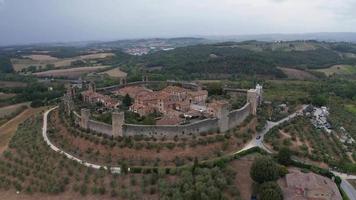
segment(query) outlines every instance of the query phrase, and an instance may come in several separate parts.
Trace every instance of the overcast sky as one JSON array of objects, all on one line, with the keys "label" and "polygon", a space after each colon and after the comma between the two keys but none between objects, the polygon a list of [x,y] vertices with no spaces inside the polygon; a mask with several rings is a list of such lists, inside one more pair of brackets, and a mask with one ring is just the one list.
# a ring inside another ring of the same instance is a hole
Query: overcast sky
[{"label": "overcast sky", "polygon": [[133,38],[190,36],[209,35],[230,35],[276,33],[334,32],[356,32],[356,0],[0,0],[0,45],[45,42],[57,42],[95,40],[107,40]]}]

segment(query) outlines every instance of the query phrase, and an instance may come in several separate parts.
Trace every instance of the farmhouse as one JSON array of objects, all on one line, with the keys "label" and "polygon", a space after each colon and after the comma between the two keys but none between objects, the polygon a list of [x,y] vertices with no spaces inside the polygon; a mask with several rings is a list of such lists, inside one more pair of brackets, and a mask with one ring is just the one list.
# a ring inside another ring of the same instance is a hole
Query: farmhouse
[{"label": "farmhouse", "polygon": [[282,187],[283,192],[285,200],[342,200],[342,198],[338,189],[338,188],[334,182],[327,178],[313,173],[303,173],[296,170],[291,173],[287,174],[285,178],[286,183],[285,187]]}]

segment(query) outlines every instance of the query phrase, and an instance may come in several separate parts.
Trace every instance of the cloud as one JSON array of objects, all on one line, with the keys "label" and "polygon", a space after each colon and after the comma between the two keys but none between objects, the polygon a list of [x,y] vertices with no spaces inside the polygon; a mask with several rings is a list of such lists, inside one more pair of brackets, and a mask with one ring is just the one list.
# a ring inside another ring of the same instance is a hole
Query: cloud
[{"label": "cloud", "polygon": [[146,37],[208,35],[227,35],[273,33],[331,32],[336,31],[342,32],[351,31],[356,31],[355,23],[356,15],[356,0],[247,0],[132,0],[128,1],[120,0],[9,0],[0,0],[3,7],[0,11],[0,21],[1,33],[0,44],[10,43],[85,40],[96,40]]}]

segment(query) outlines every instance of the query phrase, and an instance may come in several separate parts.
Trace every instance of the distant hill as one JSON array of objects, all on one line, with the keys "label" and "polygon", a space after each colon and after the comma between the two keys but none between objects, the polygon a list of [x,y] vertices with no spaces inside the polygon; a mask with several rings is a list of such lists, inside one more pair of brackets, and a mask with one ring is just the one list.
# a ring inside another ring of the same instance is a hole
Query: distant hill
[{"label": "distant hill", "polygon": [[211,40],[220,41],[237,41],[237,42],[249,40],[268,41],[266,42],[279,41],[284,41],[307,40],[311,40],[331,42],[351,42],[356,43],[356,33],[350,32],[333,32],[335,33],[329,32],[322,32],[318,33],[314,33],[294,34],[265,34],[247,35],[243,35],[221,36],[207,36],[206,38]]},{"label": "distant hill", "polygon": [[257,75],[270,76],[278,78],[285,77],[285,74],[276,67],[295,68],[304,70],[326,68],[338,64],[356,64],[356,44],[342,42],[332,43],[313,41],[270,42],[250,41],[244,42],[228,42],[213,44],[205,44],[183,47],[168,51],[161,51],[136,58],[136,62],[148,68],[160,66],[162,74],[196,78],[215,75],[218,78],[245,75]]}]

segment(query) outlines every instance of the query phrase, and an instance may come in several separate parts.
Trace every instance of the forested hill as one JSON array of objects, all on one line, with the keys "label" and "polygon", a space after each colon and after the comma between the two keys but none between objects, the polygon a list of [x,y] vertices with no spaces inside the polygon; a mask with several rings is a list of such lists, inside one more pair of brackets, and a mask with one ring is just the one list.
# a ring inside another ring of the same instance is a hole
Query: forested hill
[{"label": "forested hill", "polygon": [[192,78],[201,77],[211,74],[218,75],[229,75],[233,74],[238,75],[263,75],[277,77],[284,77],[284,74],[276,67],[286,67],[304,69],[312,69],[325,68],[337,64],[356,64],[356,45],[349,43],[325,43],[313,41],[277,42],[270,43],[266,42],[249,41],[238,43],[224,43],[183,47],[168,51],[162,51],[150,54],[137,58],[137,61],[148,69],[160,67],[162,73],[171,76],[188,76]]}]

